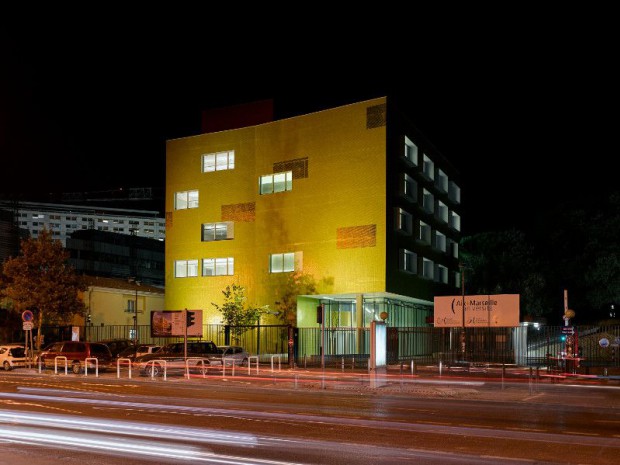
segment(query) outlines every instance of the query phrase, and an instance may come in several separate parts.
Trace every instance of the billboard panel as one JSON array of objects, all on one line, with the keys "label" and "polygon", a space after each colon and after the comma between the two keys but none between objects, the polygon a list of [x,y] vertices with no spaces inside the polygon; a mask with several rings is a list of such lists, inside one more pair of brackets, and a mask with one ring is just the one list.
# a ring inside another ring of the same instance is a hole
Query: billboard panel
[{"label": "billboard panel", "polygon": [[434,298],[434,327],[514,327],[519,326],[519,294],[500,294],[498,295],[479,295],[465,296],[463,301],[463,296],[443,296]]},{"label": "billboard panel", "polygon": [[202,324],[202,310],[163,310],[161,311],[151,311],[151,337],[182,337],[186,335],[190,337],[203,337]]}]

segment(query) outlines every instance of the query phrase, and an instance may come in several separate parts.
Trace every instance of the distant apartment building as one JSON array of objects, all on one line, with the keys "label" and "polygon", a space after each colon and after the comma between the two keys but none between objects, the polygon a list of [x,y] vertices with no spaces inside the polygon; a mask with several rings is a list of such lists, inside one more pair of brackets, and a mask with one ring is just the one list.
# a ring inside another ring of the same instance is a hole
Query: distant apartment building
[{"label": "distant apartment building", "polygon": [[434,296],[460,294],[459,243],[461,235],[461,195],[458,172],[410,122],[387,96],[299,116],[167,141],[166,178],[165,309],[203,309],[205,323],[220,323],[221,316],[211,303],[222,304],[222,289],[234,283],[245,286],[249,304],[276,306],[287,276],[296,272],[312,277],[318,285],[316,293],[297,296],[297,326],[316,326],[316,308],[323,303],[327,324],[341,328],[364,328],[385,317],[389,326],[423,326],[431,320]]},{"label": "distant apartment building", "polygon": [[165,220],[159,217],[159,212],[147,210],[133,210],[129,209],[33,202],[26,202],[0,201],[0,209],[12,211],[17,225],[21,229],[28,230],[32,238],[36,238],[41,230],[45,228],[52,232],[52,238],[60,240],[64,247],[67,239],[75,231],[90,229],[100,231],[132,235],[163,241],[165,237]]},{"label": "distant apartment building", "polygon": [[89,229],[74,232],[66,241],[66,248],[70,255],[69,261],[78,273],[93,276],[112,278],[130,279],[151,285],[164,287],[164,241],[130,235]]}]

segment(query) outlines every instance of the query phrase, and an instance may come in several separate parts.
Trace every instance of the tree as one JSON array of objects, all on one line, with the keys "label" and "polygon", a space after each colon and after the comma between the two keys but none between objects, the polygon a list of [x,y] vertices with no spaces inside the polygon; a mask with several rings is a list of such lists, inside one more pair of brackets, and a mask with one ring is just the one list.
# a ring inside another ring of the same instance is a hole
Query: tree
[{"label": "tree", "polygon": [[224,296],[224,304],[221,306],[215,303],[211,304],[223,315],[223,323],[230,327],[231,334],[238,344],[241,334],[246,331],[245,326],[251,325],[255,325],[260,315],[267,312],[269,306],[257,307],[248,306],[246,302],[245,287],[237,284],[233,284],[226,287],[222,292]]},{"label": "tree", "polygon": [[533,247],[527,242],[525,235],[521,231],[510,230],[508,231],[482,233],[463,238],[461,252],[465,267],[465,286],[468,294],[520,294],[520,305],[525,314],[540,316],[548,314],[551,310],[552,306],[545,292],[546,281],[542,266],[539,260],[535,258]]},{"label": "tree", "polygon": [[287,274],[277,291],[278,295],[276,306],[280,313],[279,317],[283,323],[294,326],[297,326],[297,297],[300,295],[311,295],[316,294],[318,288],[327,288],[333,284],[333,278],[325,278],[318,284],[313,276],[297,271]]},{"label": "tree", "polygon": [[[85,306],[79,296],[79,292],[86,290],[82,277],[76,273],[74,268],[68,263],[69,254],[58,240],[53,239],[49,230],[43,228],[37,239],[29,238],[22,241],[20,245],[20,252],[18,256],[6,260],[2,268],[3,277],[1,295],[9,298],[17,312],[28,309],[34,311],[39,336],[43,324],[70,324],[75,314],[83,314]],[[40,337],[36,347],[40,349]]]}]

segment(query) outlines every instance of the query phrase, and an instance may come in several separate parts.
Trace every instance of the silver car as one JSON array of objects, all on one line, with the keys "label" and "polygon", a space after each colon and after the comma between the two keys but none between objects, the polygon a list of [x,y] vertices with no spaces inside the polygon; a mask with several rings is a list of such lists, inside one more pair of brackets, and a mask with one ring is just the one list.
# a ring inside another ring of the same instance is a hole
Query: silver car
[{"label": "silver car", "polygon": [[228,345],[218,346],[218,355],[210,359],[212,365],[221,365],[223,360],[228,367],[234,363],[237,366],[248,366],[250,354],[241,346]]}]

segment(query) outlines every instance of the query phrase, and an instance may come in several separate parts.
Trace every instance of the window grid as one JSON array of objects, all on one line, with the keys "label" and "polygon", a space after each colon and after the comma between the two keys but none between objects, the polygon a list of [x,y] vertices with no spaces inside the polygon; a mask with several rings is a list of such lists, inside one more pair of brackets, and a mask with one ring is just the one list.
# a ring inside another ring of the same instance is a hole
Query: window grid
[{"label": "window grid", "polygon": [[206,173],[206,172],[210,172],[226,170],[230,170],[234,169],[235,165],[235,154],[234,150],[220,152],[207,154],[202,155],[202,171]]},{"label": "window grid", "polygon": [[273,273],[290,272],[295,271],[295,256],[294,252],[289,253],[270,254],[270,272]]},{"label": "window grid", "polygon": [[191,260],[179,260],[175,261],[175,277],[179,278],[192,277],[198,277],[198,259],[193,259]]},{"label": "window grid", "polygon": [[202,264],[202,276],[217,276],[234,275],[234,257],[226,257],[224,258],[211,258],[203,259]]},{"label": "window grid", "polygon": [[190,191],[177,192],[175,195],[175,209],[178,210],[194,208],[198,208],[198,199],[199,197],[198,190],[194,190]]},{"label": "window grid", "polygon": [[292,190],[292,171],[288,171],[286,172],[277,173],[261,176],[260,179],[259,191],[261,195],[277,193]]},{"label": "window grid", "polygon": [[232,239],[234,238],[233,227],[233,222],[219,222],[217,223],[207,223],[202,225],[202,241],[207,242],[212,241],[216,241]]}]

